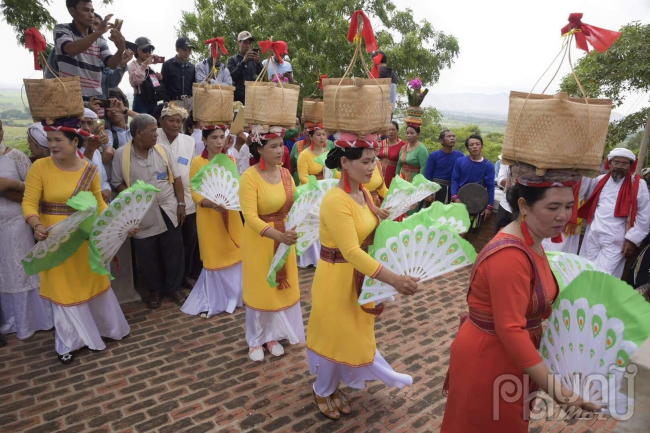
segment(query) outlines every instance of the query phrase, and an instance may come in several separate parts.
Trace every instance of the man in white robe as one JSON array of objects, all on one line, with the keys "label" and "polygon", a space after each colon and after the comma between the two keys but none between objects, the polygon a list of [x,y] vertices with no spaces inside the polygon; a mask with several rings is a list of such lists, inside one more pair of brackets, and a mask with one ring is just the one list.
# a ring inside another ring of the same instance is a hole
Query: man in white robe
[{"label": "man in white robe", "polygon": [[588,226],[581,250],[580,255],[594,262],[604,271],[620,278],[624,270],[626,259],[631,256],[650,231],[650,196],[645,185],[640,185],[640,176],[634,174],[636,166],[636,157],[630,150],[623,148],[616,148],[608,155],[606,167],[611,172],[599,177],[597,186],[589,199],[579,211],[579,217],[587,218]]}]

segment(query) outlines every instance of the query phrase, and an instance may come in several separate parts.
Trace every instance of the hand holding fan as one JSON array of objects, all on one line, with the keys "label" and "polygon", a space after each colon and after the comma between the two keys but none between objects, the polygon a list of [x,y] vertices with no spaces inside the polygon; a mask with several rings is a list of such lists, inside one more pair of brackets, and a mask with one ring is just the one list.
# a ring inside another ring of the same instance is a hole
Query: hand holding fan
[{"label": "hand holding fan", "polygon": [[296,229],[298,236],[298,240],[296,244],[296,250],[298,255],[303,255],[307,250],[320,236],[320,208],[323,198],[328,191],[339,183],[339,180],[333,179],[326,180],[321,180],[317,182],[320,193],[317,197],[317,200],[307,214],[303,221],[299,223]]},{"label": "hand holding fan", "polygon": [[[301,186],[297,190],[295,196],[296,198],[288,214],[285,226],[289,229],[295,229],[307,216],[311,209],[321,201],[323,193],[319,188],[315,176],[309,176],[309,183]],[[292,247],[285,244],[280,244],[273,258],[269,272],[267,275],[267,281],[271,287],[277,287],[276,276],[277,272],[283,267]]]},{"label": "hand holding fan", "polygon": [[453,231],[459,234],[466,233],[470,226],[470,221],[469,214],[465,205],[461,203],[452,203],[445,206],[442,202],[434,201],[429,208],[428,208],[419,212],[426,213],[429,217],[443,226],[447,226]]},{"label": "hand holding fan", "polygon": [[223,206],[229,210],[241,210],[239,198],[239,186],[240,178],[236,166],[228,156],[224,154],[218,154],[207,164],[199,169],[191,182],[192,189],[197,193],[206,199]]},{"label": "hand holding fan", "polygon": [[314,161],[319,164],[323,166],[323,179],[326,180],[331,179],[335,179],[337,171],[336,169],[330,169],[326,166],[325,162],[327,157],[328,152],[326,149],[322,154],[317,157]]},{"label": "hand holding fan", "polygon": [[388,192],[381,206],[382,210],[390,208],[389,220],[393,220],[403,214],[410,210],[412,206],[417,204],[425,198],[437,192],[441,187],[436,183],[428,181],[424,176],[418,174],[413,179],[413,183],[410,183],[397,176],[392,181]]},{"label": "hand holding fan", "polygon": [[623,382],[624,370],[633,354],[650,336],[650,305],[632,288],[617,278],[605,273],[594,271],[583,271],[565,289],[560,291],[541,341],[539,352],[552,373],[560,375],[563,384],[589,402],[605,405],[610,413],[624,414],[628,403],[627,398],[617,392]]},{"label": "hand holding fan", "polygon": [[65,203],[78,211],[58,223],[48,228],[48,238],[38,242],[21,261],[27,275],[33,275],[53,268],[59,265],[75,253],[80,246],[88,237],[97,214],[98,203],[93,194],[87,191],[81,191]]},{"label": "hand holding fan", "polygon": [[[473,264],[477,256],[473,247],[447,226],[442,225],[428,217],[425,213],[419,213],[400,222],[388,221],[381,222],[376,231],[374,242],[368,253],[387,269],[399,275],[406,275],[419,278],[421,283],[444,274]],[[384,301],[398,293],[392,286],[367,276],[363,282],[361,294],[358,301],[360,305],[372,302]]]},{"label": "hand holding fan", "polygon": [[130,230],[139,226],[140,222],[153,203],[153,199],[160,190],[138,179],[130,188],[122,191],[99,216],[94,223],[90,237],[90,253],[89,258],[91,269],[101,275],[107,275],[113,279],[108,269],[108,265],[127,238]]},{"label": "hand holding fan", "polygon": [[558,282],[560,290],[564,290],[570,283],[584,271],[603,271],[596,266],[596,264],[585,258],[574,254],[555,251],[551,251],[546,253],[550,266]]}]

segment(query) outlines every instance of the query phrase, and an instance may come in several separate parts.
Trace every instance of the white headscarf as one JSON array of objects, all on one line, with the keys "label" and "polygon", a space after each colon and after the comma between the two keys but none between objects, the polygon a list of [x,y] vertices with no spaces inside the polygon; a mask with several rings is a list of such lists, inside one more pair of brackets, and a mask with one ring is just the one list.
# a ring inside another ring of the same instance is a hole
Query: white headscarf
[{"label": "white headscarf", "polygon": [[87,119],[98,119],[98,115],[93,111],[88,108],[85,108],[84,111],[84,118]]},{"label": "white headscarf", "polygon": [[628,149],[624,148],[615,148],[609,153],[608,158],[609,161],[616,157],[624,157],[628,159],[632,162],[636,161],[636,157],[633,152]]},{"label": "white headscarf", "polygon": [[27,132],[29,137],[37,144],[42,148],[49,149],[46,133],[43,128],[43,125],[39,122],[40,123],[35,123],[29,126]]}]

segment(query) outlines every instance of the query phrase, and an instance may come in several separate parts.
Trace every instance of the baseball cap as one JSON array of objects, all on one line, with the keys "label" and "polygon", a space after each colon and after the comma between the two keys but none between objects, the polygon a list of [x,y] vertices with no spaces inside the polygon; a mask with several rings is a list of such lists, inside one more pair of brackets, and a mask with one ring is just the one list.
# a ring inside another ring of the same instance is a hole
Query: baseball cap
[{"label": "baseball cap", "polygon": [[150,48],[155,49],[155,48],[152,44],[150,39],[146,37],[140,37],[135,40],[135,44],[139,46],[137,47],[143,50]]},{"label": "baseball cap", "polygon": [[237,41],[242,41],[250,39],[254,41],[256,41],[255,39],[249,31],[243,31],[239,33]]},{"label": "baseball cap", "polygon": [[184,37],[182,37],[177,39],[176,44],[176,48],[190,48],[194,49],[195,48],[188,38]]}]

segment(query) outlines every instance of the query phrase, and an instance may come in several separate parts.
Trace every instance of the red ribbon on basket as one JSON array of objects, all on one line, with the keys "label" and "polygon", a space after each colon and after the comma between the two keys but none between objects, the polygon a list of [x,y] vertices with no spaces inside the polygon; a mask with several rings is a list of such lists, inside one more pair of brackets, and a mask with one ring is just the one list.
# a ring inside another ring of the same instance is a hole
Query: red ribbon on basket
[{"label": "red ribbon on basket", "polygon": [[44,38],[40,32],[37,28],[33,27],[25,31],[25,47],[33,51],[34,57],[34,62],[35,70],[41,70],[41,67],[38,61],[38,54],[46,50],[47,44]]},{"label": "red ribbon on basket", "polygon": [[589,52],[588,42],[592,45],[594,49],[601,53],[605,51],[620,37],[622,33],[616,31],[608,30],[586,24],[581,21],[583,13],[571,13],[568,19],[569,23],[561,29],[562,35],[568,34],[571,30],[577,29],[581,31],[575,33],[576,45],[579,49]]},{"label": "red ribbon on basket", "polygon": [[210,39],[206,41],[205,40],[205,45],[210,45],[211,53],[213,58],[216,59],[217,57],[217,46],[218,46],[221,53],[227,55],[229,54],[224,44],[224,38],[222,37],[215,37],[217,38]]},{"label": "red ribbon on basket", "polygon": [[349,42],[355,42],[355,37],[357,36],[359,27],[359,16],[361,16],[363,22],[361,35],[365,41],[366,49],[368,53],[378,50],[378,46],[375,37],[370,20],[362,10],[357,10],[352,14],[348,35]]},{"label": "red ribbon on basket", "polygon": [[325,74],[322,74],[319,79],[318,86],[321,91],[323,91],[323,80],[328,78],[329,77]]},{"label": "red ribbon on basket", "polygon": [[371,70],[370,75],[373,78],[379,78],[380,75],[379,66],[382,62],[384,55],[383,53],[379,53],[373,57],[373,65]]},{"label": "red ribbon on basket", "polygon": [[271,39],[267,41],[260,41],[259,44],[263,54],[267,53],[271,49],[279,60],[279,63],[282,64],[283,62],[283,56],[288,53],[288,46],[286,42],[282,41],[274,41]]}]

